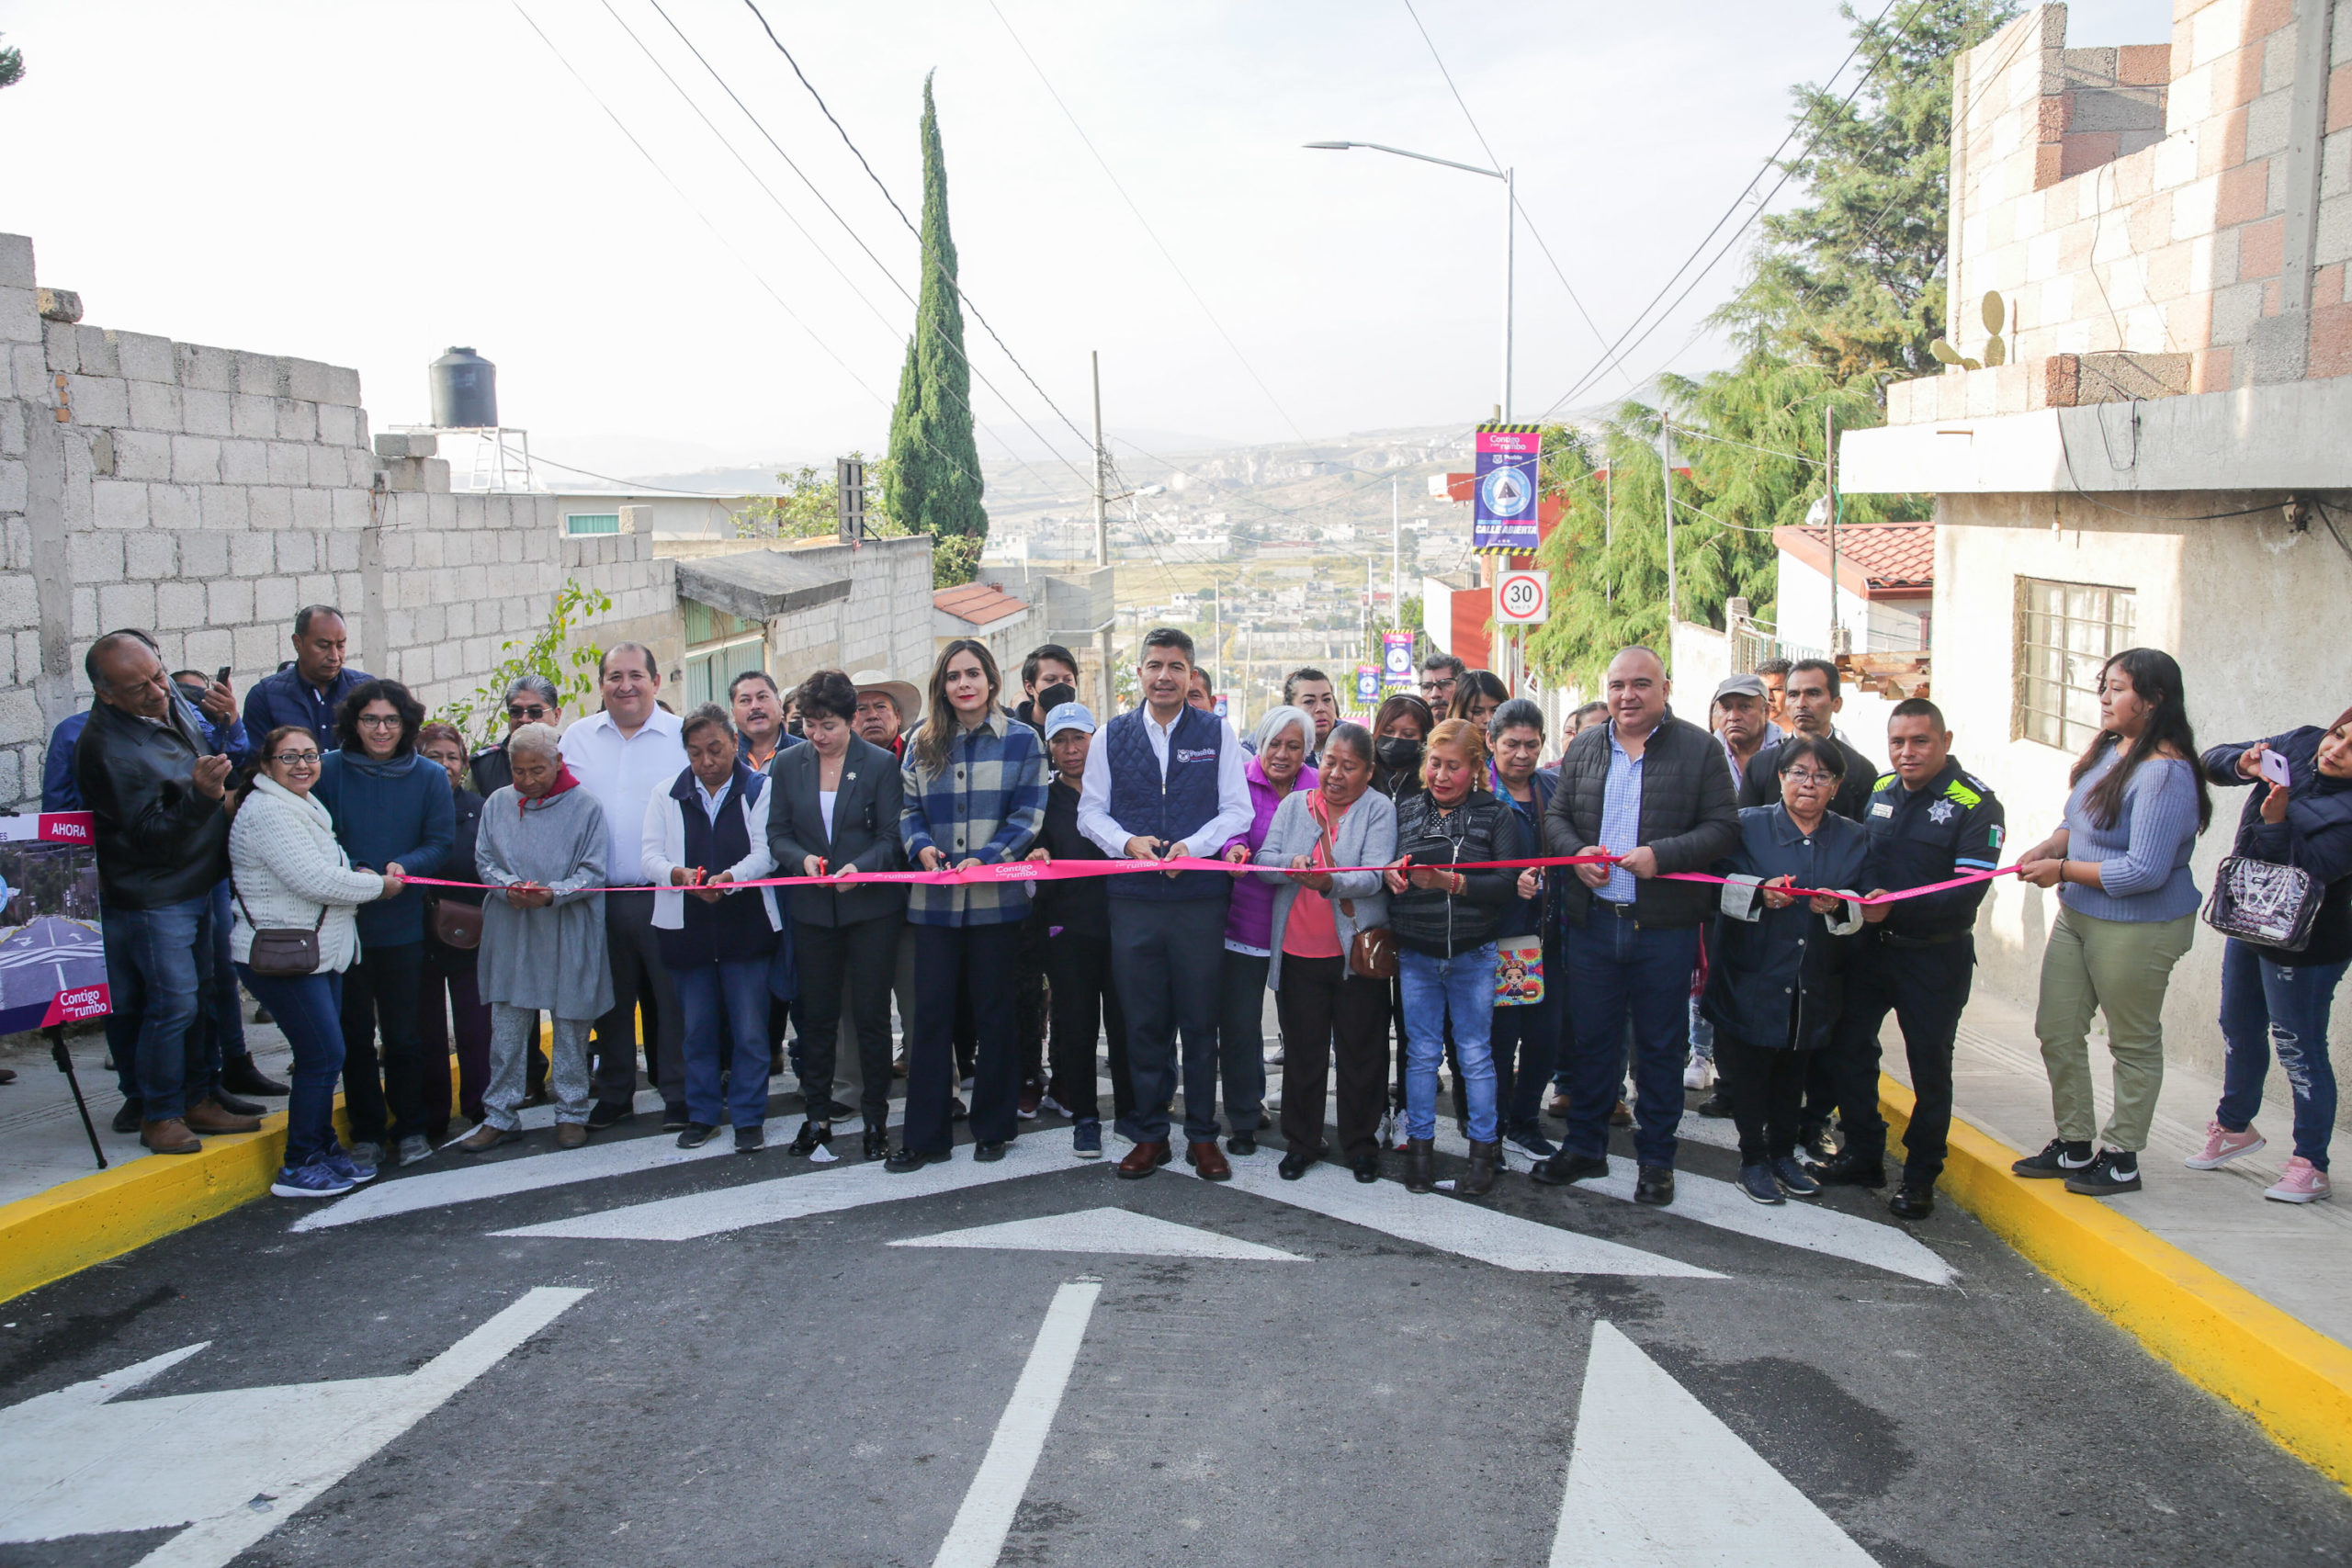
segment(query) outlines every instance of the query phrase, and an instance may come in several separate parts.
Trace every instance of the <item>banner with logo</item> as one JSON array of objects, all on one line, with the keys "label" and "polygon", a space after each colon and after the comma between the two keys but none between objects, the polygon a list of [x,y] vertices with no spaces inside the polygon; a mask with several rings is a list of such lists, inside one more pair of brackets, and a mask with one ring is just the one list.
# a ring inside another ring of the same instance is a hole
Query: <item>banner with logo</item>
[{"label": "banner with logo", "polygon": [[1414,654],[1417,633],[1400,630],[1385,632],[1382,635],[1383,655],[1382,677],[1384,684],[1390,689],[1408,688],[1414,684]]},{"label": "banner with logo", "polygon": [[1372,666],[1359,666],[1356,672],[1355,694],[1358,706],[1370,707],[1377,701],[1381,684],[1381,671]]},{"label": "banner with logo", "polygon": [[1532,554],[1539,544],[1538,508],[1541,437],[1539,425],[1487,423],[1478,425],[1476,437],[1473,551]]},{"label": "banner with logo", "polygon": [[92,816],[88,813],[47,813],[0,818],[0,1033],[99,1019],[111,1011],[99,921],[100,899]]}]

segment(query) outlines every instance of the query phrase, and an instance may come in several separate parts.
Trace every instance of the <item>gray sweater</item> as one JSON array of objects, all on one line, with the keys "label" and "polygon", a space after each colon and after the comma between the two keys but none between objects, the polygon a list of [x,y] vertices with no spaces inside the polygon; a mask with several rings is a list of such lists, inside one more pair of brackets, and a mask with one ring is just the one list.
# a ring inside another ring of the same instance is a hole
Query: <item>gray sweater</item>
[{"label": "gray sweater", "polygon": [[609,837],[605,814],[595,795],[583,786],[528,803],[511,785],[495,792],[483,806],[475,850],[481,881],[492,889],[534,881],[554,891],[555,902],[547,908],[516,908],[496,892],[485,895],[477,976],[482,1001],[548,1011],[559,1020],[593,1021],[612,1007],[613,992],[604,924],[603,893],[580,891],[606,885]]},{"label": "gray sweater", "polygon": [[2059,894],[2064,907],[2094,918],[2124,922],[2166,922],[2197,911],[2200,897],[2188,866],[2199,829],[2195,764],[2178,758],[2149,757],[2128,778],[2116,822],[2104,828],[2096,823],[2086,805],[2090,794],[2119,762],[2124,747],[2114,743],[2070,792],[2063,822],[2069,834],[2065,859],[2099,863],[2101,886],[2095,889],[2068,882]]},{"label": "gray sweater", "polygon": [[[1386,796],[1369,790],[1340,818],[1334,836],[1335,865],[1384,865],[1396,853],[1396,807]],[[1386,926],[1388,896],[1379,871],[1334,874],[1329,900],[1341,954],[1349,953],[1356,930]],[[1322,831],[1308,808],[1309,790],[1296,789],[1283,798],[1268,828],[1265,842],[1253,859],[1258,867],[1287,868],[1294,856],[1313,854]],[[1284,932],[1299,887],[1282,869],[1259,869],[1255,874],[1277,886],[1272,915],[1268,987],[1279,988]]]}]

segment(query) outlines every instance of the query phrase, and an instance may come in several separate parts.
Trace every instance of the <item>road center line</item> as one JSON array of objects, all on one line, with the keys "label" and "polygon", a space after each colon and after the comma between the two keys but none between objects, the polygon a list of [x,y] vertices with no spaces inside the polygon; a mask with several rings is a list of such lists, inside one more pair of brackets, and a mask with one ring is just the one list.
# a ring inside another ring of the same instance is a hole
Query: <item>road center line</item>
[{"label": "road center line", "polygon": [[1063,1396],[1102,1286],[1095,1282],[1069,1282],[1059,1286],[1008,1404],[933,1564],[933,1568],[990,1568],[997,1562]]}]

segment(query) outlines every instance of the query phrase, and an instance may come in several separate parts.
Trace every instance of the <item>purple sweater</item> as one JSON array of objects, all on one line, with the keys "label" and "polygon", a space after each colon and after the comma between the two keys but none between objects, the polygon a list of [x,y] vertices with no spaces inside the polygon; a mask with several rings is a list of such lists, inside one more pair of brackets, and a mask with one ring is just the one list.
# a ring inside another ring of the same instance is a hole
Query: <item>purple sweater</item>
[{"label": "purple sweater", "polygon": [[[1275,887],[1253,875],[1244,875],[1234,882],[1225,935],[1227,942],[1263,953],[1270,950]],[[1251,755],[1245,765],[1245,775],[1253,810],[1253,820],[1248,833],[1227,840],[1227,850],[1237,844],[1245,845],[1253,856],[1262,847],[1274,815],[1283,798],[1267,779],[1257,757]],[[1294,781],[1293,792],[1317,788],[1318,777],[1316,768],[1305,766]]]}]

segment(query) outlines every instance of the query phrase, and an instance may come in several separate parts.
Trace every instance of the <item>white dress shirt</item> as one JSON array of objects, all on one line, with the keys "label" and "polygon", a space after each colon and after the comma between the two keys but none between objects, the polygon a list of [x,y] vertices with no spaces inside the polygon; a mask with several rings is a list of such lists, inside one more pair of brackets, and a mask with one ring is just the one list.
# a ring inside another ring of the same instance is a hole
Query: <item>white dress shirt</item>
[{"label": "white dress shirt", "polygon": [[642,885],[641,828],[650,797],[666,792],[688,764],[681,737],[682,720],[656,707],[635,735],[624,738],[609,714],[603,711],[577,721],[563,733],[559,747],[563,761],[582,784],[595,795],[605,810],[611,843],[612,886]]},{"label": "white dress shirt", "polygon": [[[1254,822],[1254,810],[1246,781],[1244,750],[1227,720],[1215,720],[1225,732],[1219,750],[1216,815],[1171,850],[1175,854],[1214,858],[1231,839],[1245,834]],[[1109,750],[1103,734],[1089,748],[1076,823],[1081,833],[1114,859],[1128,859],[1127,843],[1136,834],[1117,822],[1110,814],[1111,782]],[[1183,710],[1165,726],[1155,719],[1148,707],[1141,711],[1145,732],[1159,766],[1163,786],[1166,783],[1172,728],[1182,719]]]}]

